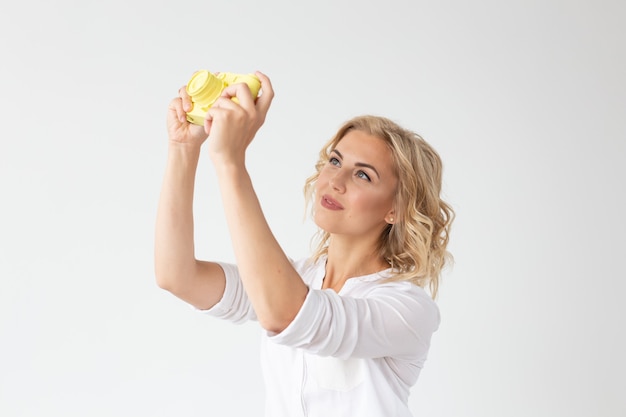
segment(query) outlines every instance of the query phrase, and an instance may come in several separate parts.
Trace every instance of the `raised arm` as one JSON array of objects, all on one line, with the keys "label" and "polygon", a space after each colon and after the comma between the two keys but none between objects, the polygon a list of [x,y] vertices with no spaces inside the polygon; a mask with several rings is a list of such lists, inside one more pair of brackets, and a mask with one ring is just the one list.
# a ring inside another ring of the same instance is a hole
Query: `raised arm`
[{"label": "raised arm", "polygon": [[202,144],[208,136],[202,127],[191,124],[186,121],[185,112],[191,104],[183,88],[180,92],[181,97],[172,100],[168,109],[167,120],[169,140],[166,171],[164,177],[158,207],[155,238],[155,272],[157,284],[183,300],[200,309],[208,309],[217,303],[224,293],[225,283],[224,273],[220,266],[214,263],[200,261],[195,258],[194,246],[193,198],[196,170]]},{"label": "raised arm", "polygon": [[[274,95],[269,79],[261,73],[257,73],[262,85],[261,89],[262,93],[255,103],[247,86],[241,84],[233,85],[224,90],[223,97],[219,99],[208,112],[205,127],[210,133],[208,143],[210,155],[216,170],[226,217],[237,263],[243,284],[261,325],[267,330],[277,333],[281,332],[294,318],[304,302],[308,289],[278,244],[266,221],[245,165],[245,152],[264,120]],[[233,97],[237,97],[239,105],[229,99]]]}]

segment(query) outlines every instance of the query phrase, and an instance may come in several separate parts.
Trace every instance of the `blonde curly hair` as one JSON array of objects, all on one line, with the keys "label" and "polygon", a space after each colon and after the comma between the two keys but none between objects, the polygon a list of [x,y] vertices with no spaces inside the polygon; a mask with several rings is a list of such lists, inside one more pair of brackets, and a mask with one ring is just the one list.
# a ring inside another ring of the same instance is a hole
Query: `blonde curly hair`
[{"label": "blonde curly hair", "polygon": [[[378,116],[366,115],[353,118],[346,122],[330,140],[321,149],[315,168],[316,172],[305,181],[304,191],[307,207],[313,207],[315,185],[321,170],[329,161],[330,153],[350,130],[357,130],[384,140],[393,155],[394,171],[398,179],[398,188],[395,195],[395,222],[384,229],[379,240],[377,251],[392,267],[392,276],[389,281],[409,281],[423,288],[428,286],[433,300],[437,296],[441,271],[453,259],[447,248],[450,230],[455,214],[451,206],[441,199],[442,179],[442,161],[437,152],[421,136],[400,126],[388,118]],[[312,258],[314,262],[327,253],[330,234],[322,229],[315,235],[316,245]]]}]

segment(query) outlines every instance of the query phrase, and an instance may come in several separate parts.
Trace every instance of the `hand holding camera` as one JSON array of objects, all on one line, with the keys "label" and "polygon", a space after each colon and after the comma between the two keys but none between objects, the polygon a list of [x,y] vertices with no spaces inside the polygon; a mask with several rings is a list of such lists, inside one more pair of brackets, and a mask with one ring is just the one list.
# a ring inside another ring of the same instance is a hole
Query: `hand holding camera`
[{"label": "hand holding camera", "polygon": [[[227,87],[234,84],[241,83],[247,84],[250,90],[252,97],[256,99],[261,87],[261,83],[258,77],[253,74],[220,73],[215,75],[205,70],[200,70],[193,74],[186,87],[186,91],[192,102],[192,109],[187,112],[187,120],[194,124],[202,126],[204,122],[207,111],[221,95],[223,90]],[[232,99],[237,102],[236,98]]]},{"label": "hand holding camera", "polygon": [[221,159],[235,157],[239,160],[264,121],[274,96],[273,88],[268,77],[260,72],[246,75],[242,74],[224,73],[213,74],[203,70],[195,72],[189,82],[179,89],[178,96],[170,102],[167,120],[169,138],[172,143],[191,145],[198,148],[210,137],[209,153]]}]

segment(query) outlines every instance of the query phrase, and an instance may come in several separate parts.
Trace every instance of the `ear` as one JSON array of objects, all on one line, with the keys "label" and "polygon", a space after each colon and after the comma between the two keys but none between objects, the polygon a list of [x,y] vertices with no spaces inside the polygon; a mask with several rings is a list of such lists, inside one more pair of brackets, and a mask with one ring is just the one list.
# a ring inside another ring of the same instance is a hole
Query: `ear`
[{"label": "ear", "polygon": [[397,220],[397,218],[395,214],[395,210],[393,209],[391,209],[386,215],[384,219],[388,224],[394,224]]}]

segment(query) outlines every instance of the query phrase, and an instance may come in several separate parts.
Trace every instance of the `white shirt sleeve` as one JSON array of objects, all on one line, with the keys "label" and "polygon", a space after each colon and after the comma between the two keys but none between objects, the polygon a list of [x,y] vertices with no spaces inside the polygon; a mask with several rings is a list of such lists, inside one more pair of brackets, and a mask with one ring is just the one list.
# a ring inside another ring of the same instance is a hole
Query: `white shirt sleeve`
[{"label": "white shirt sleeve", "polygon": [[221,319],[227,320],[236,323],[242,323],[249,320],[258,320],[246,293],[239,275],[238,269],[236,265],[225,263],[218,263],[224,271],[226,280],[225,290],[221,300],[208,310],[197,310],[203,313]]},{"label": "white shirt sleeve", "polygon": [[288,327],[278,334],[267,333],[270,340],[279,344],[303,349],[311,353],[323,356],[332,356],[344,359],[353,357],[368,358],[386,357],[390,356],[409,359],[424,356],[428,350],[432,333],[438,328],[440,320],[439,311],[435,303],[422,288],[408,282],[371,283],[372,289],[363,297],[342,296],[331,290],[310,290],[301,309]]}]

